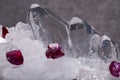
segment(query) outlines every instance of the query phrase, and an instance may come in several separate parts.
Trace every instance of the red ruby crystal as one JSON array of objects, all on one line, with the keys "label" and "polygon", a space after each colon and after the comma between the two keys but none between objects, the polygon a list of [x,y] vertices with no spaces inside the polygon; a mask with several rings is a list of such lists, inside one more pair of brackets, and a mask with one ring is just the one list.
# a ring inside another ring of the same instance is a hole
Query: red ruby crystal
[{"label": "red ruby crystal", "polygon": [[20,50],[12,50],[14,51],[10,51],[6,53],[6,57],[8,61],[12,64],[16,65],[20,65],[23,64],[24,60],[22,54]]},{"label": "red ruby crystal", "polygon": [[64,52],[63,54],[62,49],[60,45],[56,43],[53,43],[48,45],[48,50],[46,52],[46,57],[49,58],[55,59],[60,57],[64,56]]},{"label": "red ruby crystal", "polygon": [[120,75],[120,63],[116,61],[112,61],[109,67],[109,70],[112,75],[116,77],[119,77]]},{"label": "red ruby crystal", "polygon": [[2,29],[2,37],[5,38],[6,34],[9,33],[6,27],[3,26]]}]

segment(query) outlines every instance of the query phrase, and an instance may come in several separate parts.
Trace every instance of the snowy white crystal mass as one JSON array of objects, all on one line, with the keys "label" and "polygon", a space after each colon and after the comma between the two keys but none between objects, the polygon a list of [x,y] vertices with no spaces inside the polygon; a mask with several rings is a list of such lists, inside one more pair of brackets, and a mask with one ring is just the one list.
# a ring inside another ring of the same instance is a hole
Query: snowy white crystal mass
[{"label": "snowy white crystal mass", "polygon": [[[27,19],[29,23],[26,23],[18,22],[15,27],[7,28],[7,29],[9,33],[6,34],[5,38],[2,37],[2,24],[0,27],[0,78],[4,80],[119,80],[120,78],[113,77],[109,72],[109,66],[111,61],[118,61],[120,57],[119,52],[117,48],[117,44],[114,43],[108,36],[104,35],[99,35],[96,31],[94,27],[88,24],[84,21],[77,17],[73,17],[70,22],[58,16],[52,12],[48,9],[37,4],[32,4],[29,10]],[[65,54],[64,56],[54,59],[46,57],[46,53],[47,47],[50,43],[56,43],[60,44]],[[13,65],[8,62],[5,56],[7,52],[13,50],[20,50],[24,58],[24,63],[21,65]]]}]

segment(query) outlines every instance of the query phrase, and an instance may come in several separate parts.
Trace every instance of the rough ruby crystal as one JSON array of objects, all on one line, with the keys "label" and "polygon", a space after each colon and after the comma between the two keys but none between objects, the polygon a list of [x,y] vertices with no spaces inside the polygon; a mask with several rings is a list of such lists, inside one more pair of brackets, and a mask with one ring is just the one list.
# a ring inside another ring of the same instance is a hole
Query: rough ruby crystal
[{"label": "rough ruby crystal", "polygon": [[116,77],[119,77],[120,75],[120,63],[116,61],[112,61],[109,67],[109,70],[112,75]]},{"label": "rough ruby crystal", "polygon": [[2,37],[5,38],[6,34],[9,33],[6,27],[3,26],[2,29]]},{"label": "rough ruby crystal", "polygon": [[23,64],[24,60],[22,54],[20,50],[12,50],[14,51],[10,51],[6,53],[6,57],[9,63],[10,61],[10,63],[15,65],[19,65]]},{"label": "rough ruby crystal", "polygon": [[49,58],[55,59],[60,57],[64,56],[64,52],[63,54],[62,49],[60,45],[56,43],[53,43],[48,45],[48,50],[46,52],[46,57]]}]

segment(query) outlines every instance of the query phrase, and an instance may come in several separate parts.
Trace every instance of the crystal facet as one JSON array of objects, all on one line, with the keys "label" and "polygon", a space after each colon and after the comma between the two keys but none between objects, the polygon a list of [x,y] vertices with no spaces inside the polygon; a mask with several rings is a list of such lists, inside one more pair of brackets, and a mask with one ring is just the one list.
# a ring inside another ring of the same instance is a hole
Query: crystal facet
[{"label": "crystal facet", "polygon": [[71,35],[69,33],[69,25],[68,21],[67,21],[62,18],[58,16],[54,13],[48,9],[44,7],[39,5],[40,6],[35,6],[35,4],[31,6],[29,10],[28,17],[28,22],[30,25],[33,31],[33,32],[35,39],[41,40],[41,39],[45,42],[46,46],[50,43],[56,43],[54,42],[58,43],[64,47],[63,49],[68,48],[70,45],[71,47],[71,41],[70,36],[67,35]]},{"label": "crystal facet", "polygon": [[72,45],[71,49],[73,54],[73,56],[77,57],[82,56],[88,56],[89,54],[89,46],[90,48],[89,42],[91,38],[94,34],[94,28],[90,25],[88,24],[84,21],[77,17],[73,17],[70,21],[70,26],[71,24],[70,28],[71,32],[70,30],[70,36],[72,41]]}]

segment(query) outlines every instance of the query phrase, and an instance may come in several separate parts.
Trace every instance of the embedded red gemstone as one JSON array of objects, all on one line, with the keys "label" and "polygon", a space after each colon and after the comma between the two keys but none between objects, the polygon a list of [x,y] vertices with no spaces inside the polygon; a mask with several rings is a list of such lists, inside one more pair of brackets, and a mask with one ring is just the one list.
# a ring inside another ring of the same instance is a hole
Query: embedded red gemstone
[{"label": "embedded red gemstone", "polygon": [[109,67],[109,70],[112,75],[116,77],[119,77],[120,75],[120,63],[116,61],[112,61]]},{"label": "embedded red gemstone", "polygon": [[2,29],[2,37],[5,38],[6,34],[9,33],[6,27],[3,26]]},{"label": "embedded red gemstone", "polygon": [[9,63],[10,61],[10,63],[15,65],[19,65],[23,64],[24,60],[22,54],[20,50],[12,50],[14,51],[10,51],[6,53],[6,57]]},{"label": "embedded red gemstone", "polygon": [[62,49],[60,45],[56,43],[53,43],[48,45],[48,50],[46,52],[46,57],[48,58],[57,59],[55,58],[59,58],[65,55],[64,54],[62,51]]}]

